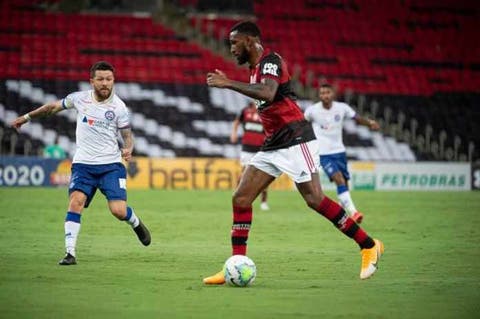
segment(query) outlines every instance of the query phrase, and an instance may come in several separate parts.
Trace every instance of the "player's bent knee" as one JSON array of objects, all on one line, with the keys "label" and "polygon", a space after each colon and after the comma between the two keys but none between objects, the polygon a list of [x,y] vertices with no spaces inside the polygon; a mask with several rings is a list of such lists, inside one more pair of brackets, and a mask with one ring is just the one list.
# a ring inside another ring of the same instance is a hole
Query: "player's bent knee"
[{"label": "player's bent knee", "polygon": [[111,212],[117,219],[122,220],[126,217],[127,211],[127,206],[126,201],[122,200],[109,200],[108,203],[109,208]]},{"label": "player's bent knee", "polygon": [[306,204],[311,208],[315,210],[317,209],[325,196],[322,191],[322,193],[318,194],[315,196],[310,196],[305,198]]},{"label": "player's bent knee", "polygon": [[239,195],[238,193],[234,193],[233,197],[232,198],[232,203],[235,207],[236,206],[244,207],[252,205],[253,201],[249,196],[243,195]]},{"label": "player's bent knee", "polygon": [[319,203],[318,204],[316,200],[315,202],[312,198],[312,200],[306,200],[306,204],[309,205],[307,206],[313,209],[316,209],[314,208],[318,207]]},{"label": "player's bent knee", "polygon": [[86,201],[86,195],[81,192],[75,191],[70,195],[69,206],[69,211],[80,212],[82,211],[85,205]]},{"label": "player's bent knee", "polygon": [[121,211],[123,210],[114,209],[116,210],[111,210],[112,215],[116,217],[116,218],[120,220],[124,220],[126,215],[126,211]]}]

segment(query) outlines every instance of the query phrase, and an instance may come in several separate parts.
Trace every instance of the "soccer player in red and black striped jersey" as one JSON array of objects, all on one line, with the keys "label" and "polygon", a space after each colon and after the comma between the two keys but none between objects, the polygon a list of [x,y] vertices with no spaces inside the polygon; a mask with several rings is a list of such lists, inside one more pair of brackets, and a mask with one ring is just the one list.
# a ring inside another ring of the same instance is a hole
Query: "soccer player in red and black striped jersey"
[{"label": "soccer player in red and black striped jersey", "polygon": [[[242,148],[240,158],[240,162],[243,171],[250,161],[257,152],[260,151],[265,139],[265,134],[261,120],[256,108],[255,103],[249,102],[247,106],[242,109],[233,122],[230,140],[234,145],[238,140],[238,129],[241,124],[243,131],[243,135],[241,140]],[[267,191],[266,189],[261,192],[261,201],[260,208],[263,210],[269,210],[269,206],[267,202]]]},{"label": "soccer player in red and black striped jersey", "polygon": [[[257,107],[266,135],[266,139],[261,151],[253,157],[243,174],[240,182],[233,195],[233,224],[231,233],[232,255],[246,255],[247,241],[252,220],[252,203],[261,191],[267,187],[279,174],[286,173],[296,184],[297,188],[308,206],[331,221],[339,230],[359,244],[362,260],[360,279],[366,279],[375,273],[380,256],[384,250],[382,242],[369,236],[344,210],[341,206],[326,196],[322,191],[317,170],[319,163],[319,150],[311,124],[305,119],[302,111],[295,101],[296,97],[291,88],[289,75],[286,64],[279,54],[263,48],[260,39],[260,31],[255,23],[247,21],[233,25],[229,35],[231,53],[235,56],[240,65],[248,63],[250,70],[250,83],[231,80],[220,69],[207,74],[207,86],[234,90],[256,100]],[[224,274],[220,272],[203,280],[205,284],[221,284],[225,283]]]}]

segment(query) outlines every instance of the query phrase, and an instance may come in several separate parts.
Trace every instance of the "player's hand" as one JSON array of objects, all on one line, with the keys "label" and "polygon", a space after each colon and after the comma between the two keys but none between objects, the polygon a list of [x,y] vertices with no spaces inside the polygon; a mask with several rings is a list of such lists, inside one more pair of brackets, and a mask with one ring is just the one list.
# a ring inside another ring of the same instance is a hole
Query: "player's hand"
[{"label": "player's hand", "polygon": [[369,120],[369,126],[370,130],[377,131],[381,128],[380,127],[379,123],[374,120]]},{"label": "player's hand", "polygon": [[123,149],[125,148],[121,149],[122,158],[126,161],[129,162],[127,161],[131,160],[132,156],[132,150],[128,149]]},{"label": "player's hand", "polygon": [[28,121],[22,116],[17,118],[10,124],[10,125],[18,131],[22,125],[26,123]]},{"label": "player's hand", "polygon": [[211,72],[207,73],[207,79],[206,81],[208,86],[222,88],[224,88],[228,86],[230,80],[227,77],[225,73],[220,70],[216,69],[215,72]]},{"label": "player's hand", "polygon": [[236,144],[238,140],[238,136],[236,134],[232,134],[230,137],[230,141],[232,144]]}]

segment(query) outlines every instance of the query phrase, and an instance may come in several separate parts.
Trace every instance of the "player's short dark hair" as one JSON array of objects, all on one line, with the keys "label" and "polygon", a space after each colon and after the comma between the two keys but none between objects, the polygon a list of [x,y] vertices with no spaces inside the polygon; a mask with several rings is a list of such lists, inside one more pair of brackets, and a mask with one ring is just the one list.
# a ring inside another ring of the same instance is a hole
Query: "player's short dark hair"
[{"label": "player's short dark hair", "polygon": [[104,70],[112,71],[113,74],[115,70],[113,66],[109,63],[105,61],[99,61],[92,65],[92,66],[90,69],[90,78],[94,79],[95,73],[98,70],[106,71]]},{"label": "player's short dark hair", "polygon": [[331,84],[327,83],[322,83],[324,84],[321,84],[319,88],[327,88],[333,90],[333,86]]},{"label": "player's short dark hair", "polygon": [[260,37],[261,33],[259,28],[254,22],[248,21],[241,21],[233,26],[230,31],[231,32],[237,31],[239,33],[244,34],[249,36]]}]

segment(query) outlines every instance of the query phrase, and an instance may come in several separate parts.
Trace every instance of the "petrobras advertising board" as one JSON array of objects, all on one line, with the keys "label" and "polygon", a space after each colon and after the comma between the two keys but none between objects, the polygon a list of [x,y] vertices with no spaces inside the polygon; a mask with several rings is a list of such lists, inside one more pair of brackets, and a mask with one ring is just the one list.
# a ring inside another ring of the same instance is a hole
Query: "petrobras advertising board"
[{"label": "petrobras advertising board", "polygon": [[472,165],[472,170],[471,174],[472,182],[472,189],[477,191],[480,190],[480,164],[477,163]]},{"label": "petrobras advertising board", "polygon": [[404,163],[380,163],[375,163],[376,186],[374,187],[378,190],[437,190],[471,190],[471,167],[469,163],[428,162]]},{"label": "petrobras advertising board", "polygon": [[[402,162],[394,163],[350,161],[348,165],[350,175],[349,188],[356,190],[430,190],[434,191],[469,190],[472,188],[472,180],[471,167],[469,163],[431,162],[410,162],[406,163]],[[328,190],[332,190],[336,189],[336,185],[329,181],[328,177],[320,168],[320,179],[323,189]],[[480,180],[480,173],[478,173],[478,180]],[[479,187],[480,187],[480,182],[477,182]]]}]

